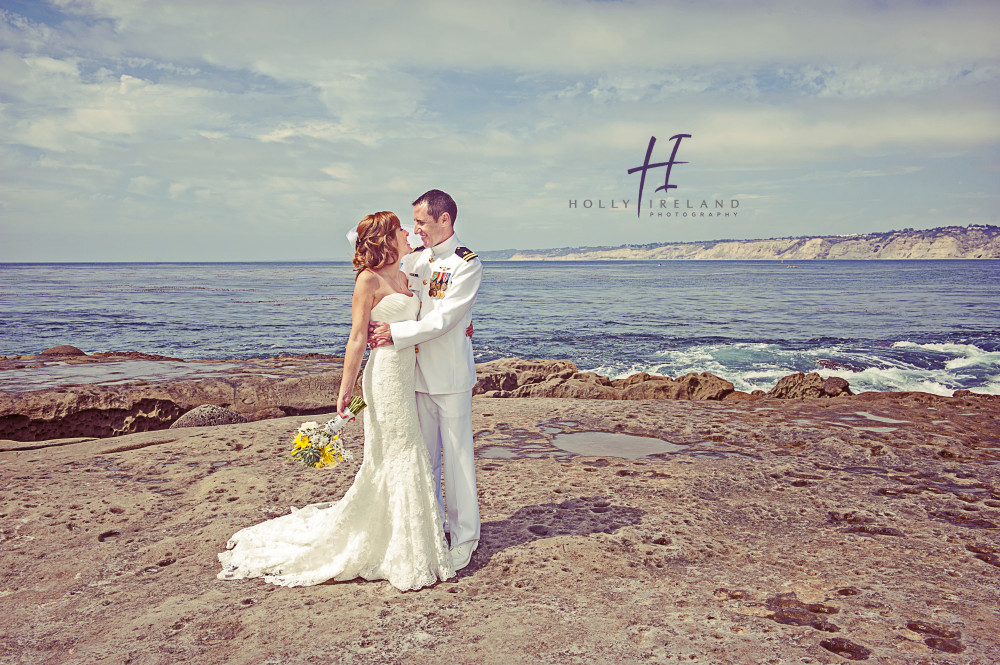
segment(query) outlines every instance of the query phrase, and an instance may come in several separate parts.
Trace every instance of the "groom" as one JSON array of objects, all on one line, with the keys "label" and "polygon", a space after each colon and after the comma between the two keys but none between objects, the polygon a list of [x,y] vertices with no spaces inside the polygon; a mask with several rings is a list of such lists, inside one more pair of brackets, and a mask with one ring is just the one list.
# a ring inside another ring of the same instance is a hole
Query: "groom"
[{"label": "groom", "polygon": [[452,562],[456,571],[467,566],[480,538],[480,520],[475,475],[471,413],[472,390],[477,380],[471,340],[466,334],[482,277],[482,264],[475,253],[461,245],[453,230],[458,208],[452,197],[441,190],[430,190],[413,202],[414,229],[424,245],[402,259],[401,269],[406,273],[411,291],[419,296],[421,304],[418,320],[393,323],[374,322],[370,329],[369,342],[374,346],[389,343],[398,351],[413,346],[416,354],[415,386],[419,421],[430,454],[439,505],[444,513],[444,502],[441,490],[442,448],[444,452],[444,491],[447,496],[447,521],[450,525]]}]

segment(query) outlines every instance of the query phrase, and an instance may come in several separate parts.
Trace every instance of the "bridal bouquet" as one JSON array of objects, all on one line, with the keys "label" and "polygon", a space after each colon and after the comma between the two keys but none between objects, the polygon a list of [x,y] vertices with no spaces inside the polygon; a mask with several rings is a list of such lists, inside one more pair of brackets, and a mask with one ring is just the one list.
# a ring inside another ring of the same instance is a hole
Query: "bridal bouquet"
[{"label": "bridal bouquet", "polygon": [[353,419],[367,406],[362,398],[355,396],[347,408],[351,415],[347,416],[339,415],[322,426],[314,421],[304,423],[299,427],[295,438],[291,458],[300,462],[304,465],[316,468],[333,467],[345,460],[353,460],[353,453],[344,449],[340,432],[349,420]]}]

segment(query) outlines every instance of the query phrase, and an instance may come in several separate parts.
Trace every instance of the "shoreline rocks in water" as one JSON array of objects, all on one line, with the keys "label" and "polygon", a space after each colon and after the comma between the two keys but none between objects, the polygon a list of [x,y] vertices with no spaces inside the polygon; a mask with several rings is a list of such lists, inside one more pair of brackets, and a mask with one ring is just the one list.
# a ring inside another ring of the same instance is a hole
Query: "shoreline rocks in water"
[{"label": "shoreline rocks in water", "polygon": [[83,351],[76,347],[69,345],[60,345],[58,346],[49,348],[41,352],[41,356],[63,357],[72,356],[84,356],[88,355]]},{"label": "shoreline rocks in water", "polygon": [[[35,356],[0,359],[0,438],[27,442],[70,437],[106,437],[166,429],[191,410],[207,404],[229,410],[248,421],[325,413],[334,410],[342,374],[342,358],[321,354],[283,355],[269,359],[214,361],[186,361],[165,356],[131,352],[85,354],[74,347],[60,346]],[[771,391],[747,393],[734,390],[733,383],[709,373],[692,373],[675,378],[640,373],[621,379],[611,379],[592,372],[580,372],[574,362],[509,358],[477,364],[478,381],[473,394],[496,398],[559,398],[621,400],[751,401],[761,399],[849,398],[853,395],[846,379],[799,373],[782,378]]]},{"label": "shoreline rocks in water", "polygon": [[676,379],[641,372],[622,379],[611,379],[592,372],[580,372],[574,363],[567,361],[543,360],[524,360],[517,358],[506,358],[477,364],[478,381],[472,393],[489,397],[506,398],[529,397],[557,397],[622,400],[660,399],[713,400],[751,400],[765,397],[785,399],[812,397],[836,397],[853,395],[846,380],[838,377],[822,378],[816,373],[798,373],[783,377],[771,391],[736,392],[732,383],[710,373],[689,373]]}]

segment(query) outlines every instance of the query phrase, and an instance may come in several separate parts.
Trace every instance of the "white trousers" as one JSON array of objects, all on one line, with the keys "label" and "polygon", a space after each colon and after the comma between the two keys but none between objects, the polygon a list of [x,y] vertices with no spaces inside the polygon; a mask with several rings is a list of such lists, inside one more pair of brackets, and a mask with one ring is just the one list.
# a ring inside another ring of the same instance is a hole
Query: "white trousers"
[{"label": "white trousers", "polygon": [[[437,489],[437,497],[442,514],[446,514],[450,529],[452,547],[480,539],[480,518],[475,473],[471,407],[472,393],[468,392],[441,394],[416,393],[419,422],[428,450]],[[443,449],[444,493],[442,495],[442,451]],[[448,496],[446,513],[444,496]]]}]

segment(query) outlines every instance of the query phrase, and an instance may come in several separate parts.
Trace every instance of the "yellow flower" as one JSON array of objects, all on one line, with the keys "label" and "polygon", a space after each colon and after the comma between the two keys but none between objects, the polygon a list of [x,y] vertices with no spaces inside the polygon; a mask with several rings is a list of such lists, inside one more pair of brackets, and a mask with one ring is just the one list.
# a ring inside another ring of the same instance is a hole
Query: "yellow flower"
[{"label": "yellow flower", "polygon": [[337,462],[333,453],[329,447],[323,449],[320,460],[317,464],[317,468],[324,468],[328,466],[334,466]]},{"label": "yellow flower", "polygon": [[309,447],[311,444],[310,438],[299,432],[294,440],[295,446],[293,452]]},{"label": "yellow flower", "polygon": [[353,459],[352,454],[343,449],[343,438],[339,435],[329,435],[325,432],[317,434],[313,431],[316,430],[315,423],[305,423],[295,434],[290,458],[308,466],[319,469],[334,467],[346,459]]}]

